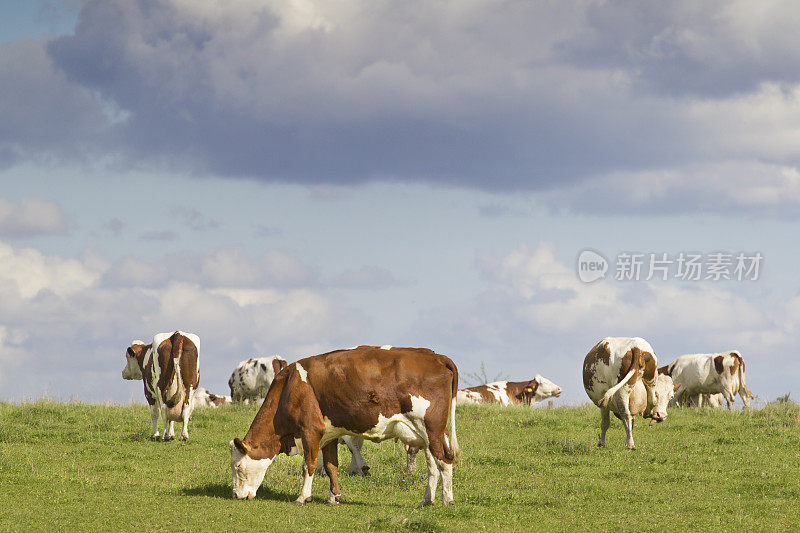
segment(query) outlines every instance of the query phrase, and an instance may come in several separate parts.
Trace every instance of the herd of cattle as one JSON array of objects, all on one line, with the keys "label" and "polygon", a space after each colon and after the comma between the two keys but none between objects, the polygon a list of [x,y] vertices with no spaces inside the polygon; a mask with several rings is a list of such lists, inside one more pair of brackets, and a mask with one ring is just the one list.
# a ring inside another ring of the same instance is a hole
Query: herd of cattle
[{"label": "herd of cattle", "polygon": [[[217,407],[235,402],[264,400],[244,439],[235,438],[229,443],[234,498],[253,499],[267,469],[278,454],[303,454],[303,486],[296,504],[310,502],[314,473],[325,471],[330,481],[330,504],[338,504],[341,495],[338,479],[338,443],[346,444],[352,455],[348,475],[368,475],[369,469],[361,453],[363,441],[401,440],[406,446],[408,471],[416,470],[416,452],[424,449],[428,471],[428,481],[422,505],[432,505],[440,479],[444,504],[453,503],[452,468],[460,453],[455,424],[455,405],[467,404],[534,405],[547,398],[560,396],[562,389],[537,373],[533,380],[519,382],[499,381],[465,389],[458,389],[458,369],[451,359],[424,348],[360,346],[301,359],[291,364],[279,356],[247,359],[235,368],[229,380],[230,396],[217,396],[199,387],[199,336],[179,331],[156,334],[150,344],[134,340],[127,350],[123,379],[144,381],[144,395],[151,409],[152,439],[174,440],[174,421],[182,422],[181,439],[189,439],[188,424],[194,407]],[[745,363],[738,351],[684,355],[660,369],[653,348],[642,338],[605,337],[590,350],[583,363],[583,383],[588,396],[601,409],[601,428],[598,446],[604,446],[611,412],[622,421],[626,434],[626,447],[633,449],[633,419],[638,415],[651,419],[651,424],[666,420],[668,404],[720,406],[723,398],[730,410],[737,393],[748,408],[752,395],[745,383]],[[162,417],[163,433],[159,434],[158,418]]]}]

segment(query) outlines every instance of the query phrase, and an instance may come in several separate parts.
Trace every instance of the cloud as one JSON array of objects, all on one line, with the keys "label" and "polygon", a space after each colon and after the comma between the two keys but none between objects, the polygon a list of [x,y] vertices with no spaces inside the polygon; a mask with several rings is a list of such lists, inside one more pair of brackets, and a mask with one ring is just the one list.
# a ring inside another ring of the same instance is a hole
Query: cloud
[{"label": "cloud", "polygon": [[330,284],[336,287],[368,289],[383,289],[402,284],[394,277],[391,271],[381,267],[368,266],[348,270],[336,276],[331,280]]},{"label": "cloud", "polygon": [[[337,194],[345,187],[376,180],[421,182],[502,192],[532,191],[569,210],[575,202],[556,193],[571,190],[588,191],[626,180],[660,212],[684,212],[683,198],[714,203],[716,169],[724,168],[741,182],[751,179],[756,162],[765,168],[754,175],[771,177],[770,168],[792,171],[800,165],[798,100],[800,76],[798,53],[790,36],[800,11],[787,1],[756,6],[744,1],[670,4],[573,1],[520,3],[415,1],[399,3],[253,0],[212,4],[173,0],[155,3],[112,0],[83,4],[74,33],[43,44],[29,41],[0,45],[0,101],[9,128],[0,132],[0,157],[9,164],[34,158],[113,161],[121,168],[171,169],[199,174],[305,184],[318,196]],[[791,185],[774,178],[769,195],[790,206],[780,211],[797,217]],[[750,212],[771,214],[776,203],[766,198],[747,207]],[[195,228],[214,227],[214,220],[189,216],[186,223]],[[617,200],[633,213],[638,205],[624,193]],[[500,213],[488,205],[485,215]]]},{"label": "cloud", "polygon": [[[364,327],[370,318],[316,289],[307,287],[243,286],[236,283],[241,271],[231,270],[211,254],[205,269],[195,280],[171,270],[170,258],[151,264],[130,257],[111,264],[89,253],[73,260],[0,243],[0,358],[3,362],[2,383],[3,397],[38,396],[44,390],[60,398],[77,397],[95,400],[141,400],[141,385],[119,381],[125,347],[134,338],[146,339],[154,333],[178,328],[199,333],[202,340],[202,363],[201,384],[222,392],[230,372],[238,361],[254,354],[280,353],[291,359],[342,345]],[[277,257],[267,254],[256,262],[274,266],[271,276],[280,278],[281,269],[292,262],[281,252]],[[200,284],[208,279],[213,287]]]},{"label": "cloud", "polygon": [[147,232],[141,234],[139,238],[143,240],[152,241],[161,241],[165,242],[176,241],[180,239],[177,233],[171,230],[155,230]]},{"label": "cloud", "polygon": [[[573,268],[557,258],[555,244],[543,241],[534,248],[522,245],[502,256],[481,257],[477,264],[487,286],[484,291],[453,305],[423,310],[411,331],[410,336],[431,340],[441,350],[457,358],[462,372],[475,370],[485,361],[491,374],[501,371],[518,379],[542,373],[568,389],[571,399],[584,399],[579,370],[584,357],[593,344],[605,336],[641,336],[652,343],[661,362],[668,362],[681,354],[739,349],[754,368],[786,363],[800,315],[796,297],[784,304],[795,312],[784,323],[784,306],[767,311],[736,291],[736,285],[712,283],[653,283],[637,282],[619,283],[609,280],[587,284],[580,282]],[[755,370],[753,382],[765,387],[764,372]]]},{"label": "cloud", "polygon": [[26,198],[17,203],[0,198],[0,236],[11,237],[25,237],[41,235],[63,234],[67,232],[68,226],[67,218],[60,206],[56,203],[33,198]]},{"label": "cloud", "polygon": [[193,208],[188,208],[180,206],[173,207],[173,212],[187,224],[192,231],[205,231],[220,228],[220,222]]}]

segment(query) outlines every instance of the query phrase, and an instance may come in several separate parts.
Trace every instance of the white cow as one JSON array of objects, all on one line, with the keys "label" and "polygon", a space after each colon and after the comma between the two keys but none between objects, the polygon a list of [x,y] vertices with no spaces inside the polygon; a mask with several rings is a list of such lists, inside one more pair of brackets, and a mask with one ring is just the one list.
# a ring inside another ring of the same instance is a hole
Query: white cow
[{"label": "white cow", "polygon": [[613,412],[623,423],[626,434],[626,448],[635,449],[632,433],[634,419],[638,414],[657,422],[663,421],[667,415],[667,404],[674,394],[674,387],[671,377],[657,374],[657,359],[651,346],[643,338],[608,337],[603,339],[592,348],[585,358],[583,368],[583,380],[585,389],[589,397],[601,410],[601,430],[598,443],[601,447],[605,445],[605,435],[610,423],[610,413]]},{"label": "white cow", "polygon": [[[735,399],[735,394],[739,394],[745,406],[749,408],[750,400],[753,396],[745,382],[745,364],[739,352],[734,350],[720,353],[698,354],[689,354],[681,356],[671,363],[659,369],[659,373],[671,376],[674,382],[680,386],[675,396],[676,402],[682,402],[697,395],[706,395],[721,394],[727,403],[728,409],[732,409]],[[699,399],[698,404],[703,402]]]},{"label": "white cow", "polygon": [[281,356],[276,355],[268,357],[253,358],[240,362],[231,375],[228,382],[230,388],[232,401],[248,403],[265,397],[274,378],[281,370],[287,366],[287,362]]},{"label": "white cow", "polygon": [[457,405],[484,404],[496,403],[505,406],[513,404],[522,404],[532,406],[548,398],[561,396],[562,388],[538,374],[532,380],[520,382],[498,381],[464,389],[458,389],[457,394]]}]

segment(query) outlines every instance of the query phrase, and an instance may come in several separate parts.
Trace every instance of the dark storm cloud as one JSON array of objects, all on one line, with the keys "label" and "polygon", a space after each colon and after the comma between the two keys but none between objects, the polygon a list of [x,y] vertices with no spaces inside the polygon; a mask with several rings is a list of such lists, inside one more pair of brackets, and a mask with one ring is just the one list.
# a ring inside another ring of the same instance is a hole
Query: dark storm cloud
[{"label": "dark storm cloud", "polygon": [[[792,84],[798,80],[798,54],[791,37],[797,10],[790,4],[763,6],[750,2],[674,3],[582,2],[475,2],[331,3],[241,2],[229,4],[110,0],[85,3],[73,34],[51,40],[45,57],[38,42],[0,46],[6,70],[19,70],[23,54],[32,55],[34,68],[23,76],[7,78],[1,92],[10,96],[7,112],[19,127],[0,131],[0,164],[8,165],[34,155],[103,154],[127,167],[166,168],[220,176],[332,186],[379,180],[414,181],[501,191],[553,191],[592,183],[600,177],[723,162],[743,156],[766,163],[794,166],[800,161],[793,138],[799,118],[779,111],[793,106],[791,87],[772,100],[734,100],[741,96],[760,96],[765,84]],[[732,135],[763,108],[775,112],[769,146],[762,135]],[[711,107],[718,102],[735,108],[715,115]],[[727,118],[742,115],[738,124]]]}]

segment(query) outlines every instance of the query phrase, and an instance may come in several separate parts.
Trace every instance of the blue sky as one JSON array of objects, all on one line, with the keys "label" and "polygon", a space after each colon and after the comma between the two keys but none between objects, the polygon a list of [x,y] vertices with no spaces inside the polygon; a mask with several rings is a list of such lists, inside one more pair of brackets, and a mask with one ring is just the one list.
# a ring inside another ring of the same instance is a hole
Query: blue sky
[{"label": "blue sky", "polygon": [[[484,362],[490,374],[525,380],[540,372],[566,389],[561,402],[584,402],[579,367],[589,347],[606,335],[642,336],[650,341],[663,363],[683,353],[740,349],[748,363],[748,385],[764,399],[799,390],[793,344],[800,327],[796,247],[790,242],[799,214],[800,57],[781,29],[800,17],[792,3],[755,6],[746,2],[651,4],[576,2],[496,5],[489,3],[390,4],[249,1],[229,5],[167,0],[159,2],[9,2],[1,8],[8,23],[0,32],[0,214],[0,396],[9,400],[46,395],[95,401],[140,401],[140,386],[119,379],[127,343],[175,328],[201,336],[201,385],[221,393],[236,362],[254,355],[282,354],[289,359],[363,343],[430,347],[452,356],[464,375]],[[612,257],[621,252],[761,252],[765,260],[759,280],[750,282],[579,282],[575,273],[576,256],[587,247]]]}]

